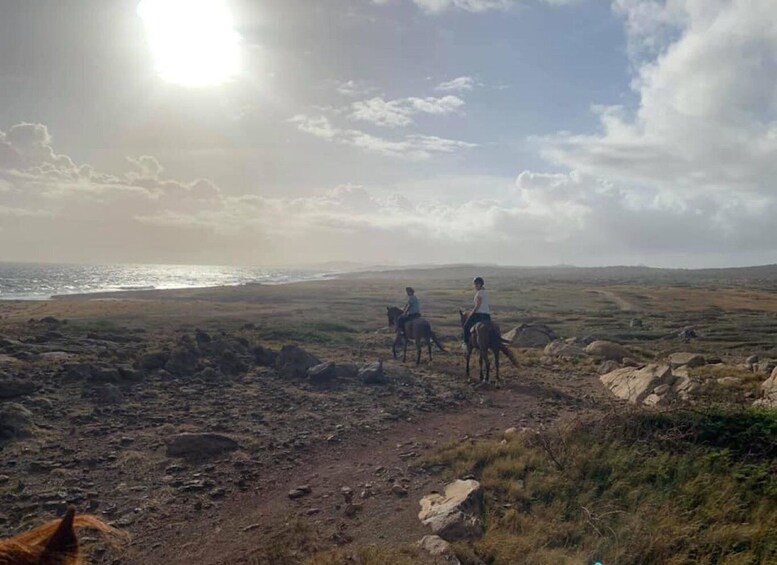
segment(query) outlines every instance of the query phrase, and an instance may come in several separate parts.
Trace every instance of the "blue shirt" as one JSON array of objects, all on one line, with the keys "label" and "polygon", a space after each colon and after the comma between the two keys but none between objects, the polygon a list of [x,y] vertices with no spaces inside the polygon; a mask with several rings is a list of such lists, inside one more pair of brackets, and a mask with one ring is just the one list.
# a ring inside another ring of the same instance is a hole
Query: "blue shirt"
[{"label": "blue shirt", "polygon": [[420,314],[420,302],[415,295],[408,296],[408,306],[407,315],[416,314]]}]

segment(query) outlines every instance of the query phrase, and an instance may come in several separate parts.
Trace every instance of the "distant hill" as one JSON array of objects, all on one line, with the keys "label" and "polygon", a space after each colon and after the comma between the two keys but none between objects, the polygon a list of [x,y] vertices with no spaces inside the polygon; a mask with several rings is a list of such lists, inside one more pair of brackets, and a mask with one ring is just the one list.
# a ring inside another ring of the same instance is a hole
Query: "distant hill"
[{"label": "distant hill", "polygon": [[496,281],[527,282],[539,283],[543,281],[566,282],[598,282],[616,284],[715,284],[721,285],[746,283],[757,286],[777,287],[777,264],[737,268],[695,269],[670,269],[639,266],[583,267],[566,266],[534,267],[506,267],[470,264],[472,265],[451,265],[368,270],[342,275],[346,279],[350,278],[359,279],[368,278],[389,279],[442,280],[461,279],[465,285],[476,275]]}]

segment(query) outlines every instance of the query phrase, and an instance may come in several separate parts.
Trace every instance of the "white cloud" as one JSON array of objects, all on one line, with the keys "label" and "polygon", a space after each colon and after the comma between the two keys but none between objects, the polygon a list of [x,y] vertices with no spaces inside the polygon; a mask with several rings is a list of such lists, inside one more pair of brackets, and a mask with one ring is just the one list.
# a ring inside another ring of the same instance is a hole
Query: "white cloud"
[{"label": "white cloud", "polygon": [[[627,0],[615,0],[615,9],[625,17],[630,39],[651,47],[647,50],[637,50],[642,58],[648,51],[654,56],[635,60],[637,67],[633,87],[639,97],[639,106],[633,111],[618,107],[600,108],[601,134],[562,134],[545,139],[544,155],[553,162],[597,176],[606,177],[633,187],[650,187],[668,194],[692,197],[728,193],[775,195],[774,179],[777,174],[777,68],[777,22],[774,0],[735,2],[719,0],[671,0],[665,4]],[[666,33],[667,28],[676,28],[677,33]]]},{"label": "white cloud", "polygon": [[353,103],[350,118],[355,120],[368,122],[382,127],[404,127],[414,123],[412,116],[422,113],[436,115],[443,115],[455,112],[465,105],[465,101],[456,96],[448,95],[439,98],[433,97],[418,98],[412,97],[387,101],[379,97]]},{"label": "white cloud", "polygon": [[363,81],[355,80],[346,80],[348,81],[337,82],[336,89],[341,95],[352,97],[369,95],[368,94],[377,90]]},{"label": "white cloud", "polygon": [[450,153],[478,146],[476,144],[463,141],[424,135],[407,135],[398,140],[392,140],[376,136],[360,130],[335,128],[326,116],[310,116],[300,113],[289,120],[296,125],[299,130],[324,139],[344,145],[358,148],[365,151],[390,157],[400,158],[417,161],[427,160],[436,154],[445,153]]},{"label": "white cloud", "polygon": [[469,76],[461,76],[441,83],[434,89],[443,92],[459,92],[472,90],[475,85],[475,80]]},{"label": "white cloud", "polygon": [[[412,0],[413,3],[426,12],[432,14],[437,14],[451,10],[458,10],[475,13],[485,12],[495,10],[507,10],[525,3],[530,0]],[[580,0],[535,0],[553,5],[560,5],[574,3]],[[393,0],[372,0],[372,3],[382,5],[390,3]]]}]

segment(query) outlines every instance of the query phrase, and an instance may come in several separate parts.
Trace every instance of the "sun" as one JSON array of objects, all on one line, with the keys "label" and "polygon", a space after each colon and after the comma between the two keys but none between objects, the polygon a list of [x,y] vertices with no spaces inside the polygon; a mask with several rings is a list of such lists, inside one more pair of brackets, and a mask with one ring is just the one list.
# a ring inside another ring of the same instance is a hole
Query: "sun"
[{"label": "sun", "polygon": [[163,79],[172,83],[192,87],[215,86],[223,83],[238,73],[240,64],[240,37],[236,31],[226,0],[141,0],[137,7],[137,12],[144,22],[158,72]]}]

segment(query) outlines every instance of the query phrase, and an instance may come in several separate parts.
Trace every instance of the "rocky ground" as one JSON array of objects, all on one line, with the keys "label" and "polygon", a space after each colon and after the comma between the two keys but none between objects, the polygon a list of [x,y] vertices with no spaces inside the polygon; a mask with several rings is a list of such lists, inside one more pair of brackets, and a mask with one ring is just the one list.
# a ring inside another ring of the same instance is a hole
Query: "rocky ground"
[{"label": "rocky ground", "polygon": [[[531,317],[508,335],[519,353],[520,367],[503,367],[504,388],[474,387],[466,381],[451,322],[439,324],[450,350],[419,366],[387,359],[391,334],[378,323],[364,323],[355,318],[367,299],[334,294],[350,327],[321,323],[269,332],[265,323],[244,322],[246,310],[261,322],[261,300],[210,300],[206,316],[199,315],[204,305],[187,294],[171,319],[157,320],[151,303],[168,309],[171,301],[61,302],[3,307],[0,322],[0,537],[12,535],[60,513],[70,503],[132,533],[133,543],[117,552],[98,545],[90,558],[96,563],[252,563],[258,548],[280,530],[301,522],[315,528],[331,545],[412,542],[431,532],[417,518],[420,498],[445,486],[423,462],[425,453],[448,442],[500,434],[509,427],[540,429],[564,418],[577,418],[589,412],[616,409],[620,399],[658,406],[692,400],[679,385],[693,381],[696,390],[745,403],[770,403],[775,361],[773,334],[761,331],[748,348],[735,341],[735,329],[713,343],[704,340],[716,325],[704,325],[711,313],[675,315],[623,309],[622,301],[636,298],[620,290],[612,312],[553,309]],[[298,289],[293,289],[287,307],[299,317],[312,316]],[[757,318],[762,326],[774,323],[747,311],[734,311],[722,326],[733,326],[732,320]],[[570,335],[571,328],[583,322],[600,335]],[[123,312],[120,321],[106,324],[107,312]]]}]

